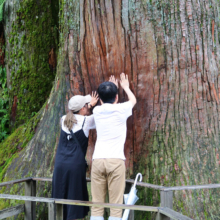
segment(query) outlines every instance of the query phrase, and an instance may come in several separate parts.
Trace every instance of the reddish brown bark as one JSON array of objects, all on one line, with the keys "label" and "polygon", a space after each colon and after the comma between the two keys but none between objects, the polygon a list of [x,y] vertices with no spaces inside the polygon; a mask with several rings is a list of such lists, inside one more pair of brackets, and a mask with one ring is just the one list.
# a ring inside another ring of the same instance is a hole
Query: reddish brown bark
[{"label": "reddish brown bark", "polygon": [[[111,74],[118,77],[121,72],[128,73],[132,90],[135,94],[138,102],[133,111],[133,115],[128,121],[128,131],[125,147],[127,178],[133,177],[137,172],[142,172],[145,182],[168,186],[179,185],[187,185],[219,182],[219,101],[220,95],[219,58],[218,13],[218,2],[211,0],[212,8],[209,1],[183,0],[146,1],[136,0],[102,0],[83,0],[79,1],[68,1],[62,2],[61,25],[61,46],[58,58],[58,68],[55,86],[51,93],[48,103],[45,108],[41,122],[35,136],[20,156],[29,155],[32,159],[27,163],[36,165],[36,169],[29,168],[25,175],[31,172],[37,175],[52,174],[52,169],[59,133],[59,117],[67,111],[67,100],[75,94],[86,94],[96,90],[100,83],[107,80]],[[213,191],[205,191],[196,193],[191,191],[175,192],[174,208],[193,218],[204,219],[208,216],[218,215],[218,194]],[[158,194],[150,191],[140,190],[140,204],[159,205]],[[91,162],[96,136],[95,130],[90,135],[87,159]],[[127,98],[120,88],[119,93],[119,100],[123,103]],[[145,213],[138,213],[136,219],[142,219],[147,218]],[[8,170],[23,163],[18,159]],[[23,164],[19,171],[25,170]]]}]

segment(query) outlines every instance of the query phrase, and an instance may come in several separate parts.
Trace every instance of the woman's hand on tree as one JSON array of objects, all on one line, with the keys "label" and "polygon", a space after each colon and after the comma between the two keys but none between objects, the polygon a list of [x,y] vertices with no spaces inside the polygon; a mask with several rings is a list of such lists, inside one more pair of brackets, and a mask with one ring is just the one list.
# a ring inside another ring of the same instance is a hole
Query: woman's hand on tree
[{"label": "woman's hand on tree", "polygon": [[88,108],[93,108],[97,103],[99,99],[98,95],[96,91],[94,93],[92,90],[91,100],[88,106],[90,107]]},{"label": "woman's hand on tree", "polygon": [[118,89],[118,80],[116,79],[115,78],[112,74],[109,79],[109,83],[110,82],[114,83],[117,87]]}]

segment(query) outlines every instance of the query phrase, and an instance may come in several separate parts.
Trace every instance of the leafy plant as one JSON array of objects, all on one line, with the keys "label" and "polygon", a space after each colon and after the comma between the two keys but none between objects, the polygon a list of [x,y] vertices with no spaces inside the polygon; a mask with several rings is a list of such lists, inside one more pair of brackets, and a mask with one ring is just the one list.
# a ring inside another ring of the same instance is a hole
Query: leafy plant
[{"label": "leafy plant", "polygon": [[9,99],[7,85],[7,80],[6,69],[2,67],[0,67],[0,142],[2,141],[8,136],[9,132]]}]

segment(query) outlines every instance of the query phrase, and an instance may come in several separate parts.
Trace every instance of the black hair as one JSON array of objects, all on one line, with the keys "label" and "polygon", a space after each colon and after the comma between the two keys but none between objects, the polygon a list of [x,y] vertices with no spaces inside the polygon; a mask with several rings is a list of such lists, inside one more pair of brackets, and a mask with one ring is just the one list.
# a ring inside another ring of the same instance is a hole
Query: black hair
[{"label": "black hair", "polygon": [[116,95],[118,94],[118,90],[116,85],[114,83],[110,82],[106,81],[108,82],[104,82],[99,85],[98,90],[98,92],[97,90],[99,96],[103,103],[114,103],[115,101]]}]

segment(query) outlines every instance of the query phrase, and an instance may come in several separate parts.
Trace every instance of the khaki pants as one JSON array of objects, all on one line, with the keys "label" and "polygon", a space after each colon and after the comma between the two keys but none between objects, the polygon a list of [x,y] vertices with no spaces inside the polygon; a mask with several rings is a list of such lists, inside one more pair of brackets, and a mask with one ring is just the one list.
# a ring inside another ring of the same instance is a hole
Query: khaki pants
[{"label": "khaki pants", "polygon": [[[109,203],[123,204],[123,196],[125,188],[125,162],[121,159],[96,159],[92,161],[91,182],[92,201],[95,202],[99,202],[104,203],[105,201],[107,189],[108,189],[109,195]],[[92,207],[91,212],[91,216],[103,216],[104,212],[104,208],[94,207]],[[121,218],[122,213],[122,209],[110,209],[110,216],[112,217],[116,217]]]}]

